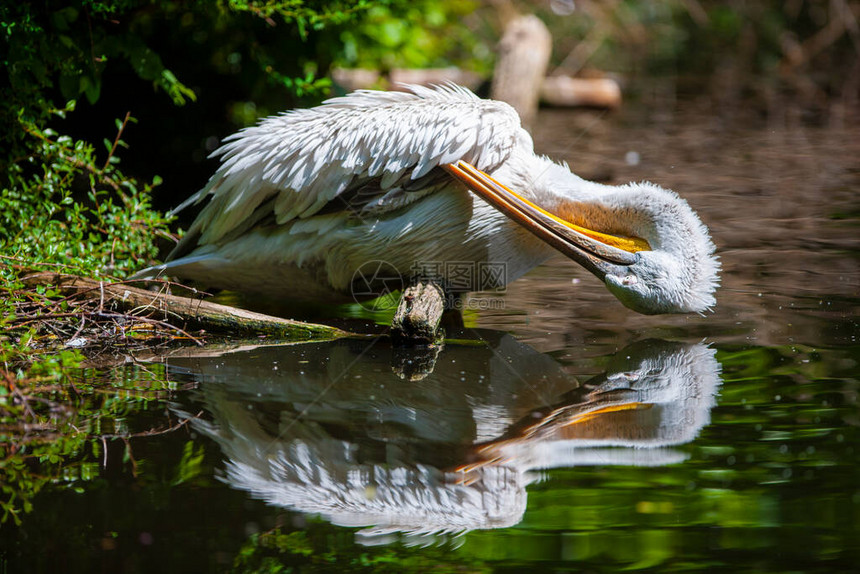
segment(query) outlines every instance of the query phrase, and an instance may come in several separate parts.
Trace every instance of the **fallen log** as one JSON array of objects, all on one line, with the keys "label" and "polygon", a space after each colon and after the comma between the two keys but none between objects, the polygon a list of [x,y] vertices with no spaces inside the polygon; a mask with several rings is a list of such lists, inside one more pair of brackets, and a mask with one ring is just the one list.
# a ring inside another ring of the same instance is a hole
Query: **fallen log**
[{"label": "fallen log", "polygon": [[468,88],[473,91],[477,91],[483,80],[481,76],[473,72],[455,67],[429,68],[425,69],[405,68],[394,68],[389,73],[389,82],[391,90],[400,90],[402,84],[439,85],[447,83],[454,83]]},{"label": "fallen log", "polygon": [[384,76],[380,70],[352,68],[336,68],[331,71],[332,79],[335,84],[347,91],[352,91],[360,89],[377,89],[387,85],[389,90],[398,91],[404,89],[402,84],[414,84],[427,86],[454,83],[468,88],[473,91],[477,90],[483,81],[482,77],[476,73],[456,67],[444,68],[393,68]]},{"label": "fallen log", "polygon": [[53,285],[63,293],[79,295],[90,291],[93,298],[100,299],[106,304],[112,303],[134,315],[153,317],[161,316],[165,322],[183,329],[203,329],[207,331],[245,335],[271,335],[291,340],[326,340],[355,335],[331,326],[298,321],[271,316],[193,298],[174,295],[166,293],[168,283],[161,281],[148,281],[152,285],[160,286],[160,291],[145,290],[125,283],[115,283],[87,278],[50,272],[42,272],[22,278],[26,286]]},{"label": "fallen log", "polygon": [[567,76],[549,76],[543,79],[541,90],[541,99],[543,103],[553,106],[564,107],[593,107],[614,109],[620,106],[622,99],[621,89],[618,83],[610,78],[575,78]]},{"label": "fallen log", "polygon": [[381,76],[380,70],[361,68],[334,68],[331,72],[333,82],[348,92],[354,91],[360,89],[372,89],[378,87]]}]

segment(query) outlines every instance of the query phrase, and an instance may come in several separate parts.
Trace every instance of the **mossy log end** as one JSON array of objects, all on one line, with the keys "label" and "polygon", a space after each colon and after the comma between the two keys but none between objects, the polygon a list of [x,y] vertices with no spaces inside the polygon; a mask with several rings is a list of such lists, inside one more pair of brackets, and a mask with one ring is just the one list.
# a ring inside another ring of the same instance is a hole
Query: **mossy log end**
[{"label": "mossy log end", "polygon": [[394,343],[400,345],[432,345],[442,338],[439,326],[445,306],[445,296],[441,287],[431,282],[419,282],[404,289],[397,309],[391,323],[391,336]]},{"label": "mossy log end", "polygon": [[44,272],[22,278],[27,286],[44,285],[54,285],[63,293],[74,294],[90,291],[94,298],[101,298],[107,303],[112,303],[132,314],[156,317],[166,322],[183,328],[202,329],[213,332],[252,335],[266,334],[293,340],[321,340],[352,336],[352,334],[334,327],[286,319],[248,311],[199,299],[167,294],[168,284],[160,281],[150,282],[163,287],[162,291],[152,291],[132,286],[125,283],[114,283],[58,273]]}]

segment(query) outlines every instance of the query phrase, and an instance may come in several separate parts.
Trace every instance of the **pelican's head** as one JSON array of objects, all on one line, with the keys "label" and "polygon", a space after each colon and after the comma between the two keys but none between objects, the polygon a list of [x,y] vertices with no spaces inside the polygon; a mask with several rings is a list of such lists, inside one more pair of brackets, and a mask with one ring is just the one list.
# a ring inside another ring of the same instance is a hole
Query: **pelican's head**
[{"label": "pelican's head", "polygon": [[715,303],[714,291],[718,284],[718,264],[712,256],[706,262],[709,269],[703,270],[704,276],[695,277],[689,272],[700,267],[694,259],[684,260],[680,265],[670,255],[655,251],[637,253],[637,260],[629,266],[615,266],[602,277],[608,289],[627,307],[643,314],[682,313],[701,313],[711,308]]},{"label": "pelican's head", "polygon": [[[582,202],[562,203],[560,217],[575,223],[580,220],[583,227],[599,224],[606,235],[602,240],[607,249],[604,257],[595,257],[588,269],[604,280],[608,289],[627,307],[644,314],[703,312],[715,304],[714,292],[719,282],[719,263],[714,253],[715,248],[706,228],[687,202],[674,193],[651,183],[640,183],[605,189],[602,201],[590,203],[591,209],[585,209]],[[586,219],[576,216],[577,205],[585,215]],[[593,218],[587,219],[589,210],[595,212]],[[588,244],[579,249],[588,251]]]},{"label": "pelican's head", "polygon": [[495,207],[555,248],[580,264],[604,281],[609,290],[627,307],[643,314],[704,312],[715,304],[714,292],[718,284],[719,264],[707,229],[686,202],[675,193],[649,183],[630,184],[617,187],[605,186],[588,182],[571,173],[565,166],[552,164],[528,184],[538,205],[466,163],[460,162],[455,166],[449,166],[448,170]]}]

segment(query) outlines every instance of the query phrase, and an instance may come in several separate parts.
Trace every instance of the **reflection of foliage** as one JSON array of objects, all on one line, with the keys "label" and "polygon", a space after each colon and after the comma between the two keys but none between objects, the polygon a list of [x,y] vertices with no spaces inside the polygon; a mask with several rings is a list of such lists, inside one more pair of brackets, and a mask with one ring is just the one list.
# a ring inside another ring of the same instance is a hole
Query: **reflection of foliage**
[{"label": "reflection of foliage", "polygon": [[[42,463],[45,467],[62,468],[66,455],[80,450],[83,445],[83,437],[73,432],[68,433],[56,432],[59,427],[69,429],[74,423],[67,420],[70,409],[68,404],[61,401],[53,401],[50,397],[70,385],[68,369],[80,361],[79,353],[65,350],[35,363],[29,372],[18,372],[17,377],[10,371],[0,371],[4,379],[0,388],[0,493],[1,523],[11,519],[20,524],[20,513],[32,511],[32,498],[48,483],[55,479],[57,472],[49,470],[34,471],[33,463]],[[0,362],[7,365],[10,358],[18,359],[21,355],[4,348],[0,350]],[[26,346],[26,339],[21,343]]]},{"label": "reflection of foliage", "polygon": [[[128,438],[166,430],[136,432],[128,427],[128,421],[150,410],[157,413],[160,403],[176,386],[166,382],[163,366],[139,369],[133,377],[115,378],[106,383],[99,382],[94,371],[75,371],[81,359],[79,353],[67,350],[49,355],[20,368],[16,374],[4,370],[0,396],[0,504],[3,523],[11,519],[20,524],[22,512],[31,512],[33,497],[48,484],[68,486],[82,493],[82,484],[98,478],[100,451],[110,441],[123,441],[126,460],[137,469],[142,463],[134,458]],[[200,474],[200,452],[189,442],[177,467],[174,484],[191,481]],[[0,351],[0,362],[8,364],[10,353]],[[20,360],[20,352],[10,356]],[[173,424],[169,420],[163,427]]]},{"label": "reflection of foliage", "polygon": [[239,552],[234,562],[234,571],[259,573],[292,572],[342,572],[355,571],[384,573],[463,572],[477,573],[493,571],[479,560],[468,559],[451,552],[451,548],[446,546],[416,549],[394,546],[361,548],[351,545],[332,546],[330,528],[322,524],[311,524],[306,531],[284,532],[280,529],[252,535]]},{"label": "reflection of foliage", "polygon": [[186,484],[191,483],[198,479],[206,480],[208,477],[203,476],[203,466],[204,454],[202,446],[195,446],[194,441],[187,441],[185,445],[182,456],[176,470],[176,474],[171,484],[174,486],[180,484]]}]

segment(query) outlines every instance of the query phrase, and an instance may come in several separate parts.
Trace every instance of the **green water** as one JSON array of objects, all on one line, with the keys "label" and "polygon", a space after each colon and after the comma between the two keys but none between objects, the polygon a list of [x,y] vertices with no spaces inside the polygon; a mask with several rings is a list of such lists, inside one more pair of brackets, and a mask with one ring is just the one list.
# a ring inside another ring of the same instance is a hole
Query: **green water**
[{"label": "green water", "polygon": [[[642,317],[623,309],[586,272],[556,258],[500,293],[473,295],[461,329],[449,329],[460,341],[437,352],[410,353],[391,349],[383,338],[297,345],[276,345],[247,341],[203,349],[189,348],[77,374],[81,408],[104,412],[85,440],[57,445],[52,458],[4,469],[4,500],[31,493],[32,510],[2,524],[0,572],[199,572],[206,571],[563,572],[616,571],[835,572],[856,570],[860,553],[860,324],[860,279],[856,124],[810,126],[789,117],[763,125],[710,124],[698,108],[673,116],[587,120],[566,113],[545,112],[536,133],[539,150],[567,160],[585,175],[606,169],[616,181],[650,178],[685,195],[711,229],[724,267],[715,313],[689,317]],[[624,160],[628,151],[639,151],[641,162],[633,166]]]}]

